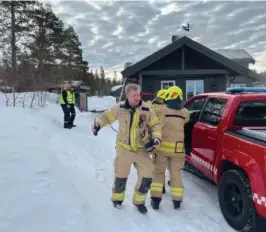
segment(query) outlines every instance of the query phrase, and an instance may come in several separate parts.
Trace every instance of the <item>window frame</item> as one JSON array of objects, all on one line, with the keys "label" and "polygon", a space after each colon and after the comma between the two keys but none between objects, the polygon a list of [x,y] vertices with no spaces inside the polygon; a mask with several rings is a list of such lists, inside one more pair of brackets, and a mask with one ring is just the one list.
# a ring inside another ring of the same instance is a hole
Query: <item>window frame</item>
[{"label": "window frame", "polygon": [[[176,85],[176,81],[175,80],[161,80],[161,89],[164,89],[163,86],[166,83],[168,84],[168,83],[173,83],[173,86],[175,86]],[[170,86],[168,85],[168,86]],[[168,88],[170,88],[168,87]]]},{"label": "window frame", "polygon": [[245,101],[241,101],[238,106],[235,112],[234,111],[234,115],[232,119],[232,126],[239,126],[244,127],[242,126],[251,127],[255,127],[259,126],[259,127],[263,125],[249,125],[251,124],[245,125],[244,123],[244,126],[242,122],[242,124],[235,123],[237,122],[237,115],[242,105],[242,104],[249,103],[260,103],[260,102],[264,103],[266,101],[264,100],[243,100]]},{"label": "window frame", "polygon": [[201,80],[186,80],[186,98],[188,101],[188,90],[187,85],[188,87],[188,82],[193,82],[193,94],[192,98],[193,97],[197,95],[196,92],[197,92],[196,89],[196,85],[197,81],[202,81],[202,92],[200,93],[204,93],[204,79],[199,79]]},{"label": "window frame", "polygon": [[[214,127],[218,127],[218,125],[219,125],[224,113],[225,108],[228,103],[229,102],[227,98],[221,97],[208,97],[200,114],[198,122],[203,123],[201,124],[209,125]],[[209,122],[202,121],[203,115],[203,114],[205,111],[207,105],[209,101],[214,100],[212,99],[219,100],[224,100],[225,103],[222,111],[220,117],[221,117],[218,123],[217,124],[213,124]]]},{"label": "window frame", "polygon": [[[202,111],[204,109],[206,102],[208,99],[208,97],[204,96],[200,97],[199,97],[195,99],[194,99],[188,103],[189,104],[184,107],[189,111]],[[189,106],[199,100],[204,100],[203,105],[201,110],[195,110],[191,109],[193,110],[188,109]]]}]

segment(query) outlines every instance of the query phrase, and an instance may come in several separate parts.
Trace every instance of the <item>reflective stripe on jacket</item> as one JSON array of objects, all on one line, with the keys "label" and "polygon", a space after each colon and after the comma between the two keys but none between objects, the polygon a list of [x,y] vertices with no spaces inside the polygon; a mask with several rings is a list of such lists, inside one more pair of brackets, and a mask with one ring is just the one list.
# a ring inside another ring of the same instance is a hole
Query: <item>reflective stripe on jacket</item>
[{"label": "reflective stripe on jacket", "polygon": [[161,151],[172,153],[184,153],[184,128],[185,124],[189,121],[190,114],[188,110],[184,108],[180,110],[176,110],[168,108],[166,105],[159,109],[161,110],[162,114],[162,141],[159,147],[156,148],[156,150]]},{"label": "reflective stripe on jacket", "polygon": [[117,138],[117,144],[129,150],[133,151],[137,151],[144,148],[144,144],[148,142],[152,138],[161,138],[161,125],[157,117],[148,104],[141,101],[139,106],[133,110],[127,106],[127,102],[123,102],[114,106],[103,113],[96,121],[96,122],[101,128],[118,120],[119,124],[119,128]]}]

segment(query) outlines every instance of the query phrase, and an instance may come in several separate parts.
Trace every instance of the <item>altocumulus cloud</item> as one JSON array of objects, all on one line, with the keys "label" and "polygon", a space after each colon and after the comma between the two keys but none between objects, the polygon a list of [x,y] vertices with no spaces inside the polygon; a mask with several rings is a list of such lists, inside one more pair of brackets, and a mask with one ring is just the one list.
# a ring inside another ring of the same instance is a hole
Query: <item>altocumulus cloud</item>
[{"label": "altocumulus cloud", "polygon": [[[156,1],[85,1],[51,1],[54,12],[67,24],[71,24],[75,29],[79,35],[83,48],[85,59],[89,61],[90,65],[94,70],[103,65],[109,76],[112,77],[113,70],[122,71],[125,62],[135,62],[154,52],[169,43],[173,34],[185,35],[213,49],[226,48],[244,48],[255,58],[256,62],[255,67],[251,67],[261,72],[266,70],[266,2],[250,1],[252,2],[242,1],[220,2],[216,1],[200,2],[190,1],[186,2]],[[186,34],[178,29],[183,23],[191,22],[191,32]]]}]

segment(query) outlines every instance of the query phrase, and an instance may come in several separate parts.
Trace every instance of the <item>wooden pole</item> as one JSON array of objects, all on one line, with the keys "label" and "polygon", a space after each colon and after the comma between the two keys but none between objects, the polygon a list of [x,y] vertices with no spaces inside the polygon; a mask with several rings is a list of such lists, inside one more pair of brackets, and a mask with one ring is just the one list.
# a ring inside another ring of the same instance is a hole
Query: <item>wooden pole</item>
[{"label": "wooden pole", "polygon": [[120,95],[119,102],[121,102],[123,95],[124,91],[127,78],[124,78],[124,80],[122,86],[121,92]]}]

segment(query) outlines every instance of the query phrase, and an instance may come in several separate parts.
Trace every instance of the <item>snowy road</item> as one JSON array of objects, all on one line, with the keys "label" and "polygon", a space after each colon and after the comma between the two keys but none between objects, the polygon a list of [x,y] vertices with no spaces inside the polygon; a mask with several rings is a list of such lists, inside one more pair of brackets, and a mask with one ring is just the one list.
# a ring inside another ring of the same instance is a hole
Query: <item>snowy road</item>
[{"label": "snowy road", "polygon": [[181,211],[175,211],[172,207],[169,193],[165,194],[160,211],[154,212],[148,204],[149,214],[145,215],[140,215],[132,205],[131,200],[136,176],[133,168],[128,184],[127,198],[123,209],[119,210],[113,208],[110,201],[113,170],[115,132],[109,128],[103,129],[98,137],[94,137],[90,131],[90,126],[93,121],[93,115],[86,113],[77,113],[76,123],[78,127],[71,130],[61,129],[62,113],[58,105],[51,105],[44,109],[0,108],[0,126],[1,130],[0,137],[0,187],[1,191],[0,206],[0,231],[7,232],[60,232],[116,231],[127,232],[131,231],[138,232],[170,232],[179,230],[183,232],[229,232],[233,231],[224,220],[220,212],[217,200],[217,189],[209,184],[187,173],[183,174],[185,189],[185,198]]}]

